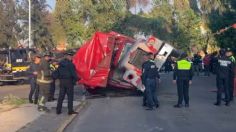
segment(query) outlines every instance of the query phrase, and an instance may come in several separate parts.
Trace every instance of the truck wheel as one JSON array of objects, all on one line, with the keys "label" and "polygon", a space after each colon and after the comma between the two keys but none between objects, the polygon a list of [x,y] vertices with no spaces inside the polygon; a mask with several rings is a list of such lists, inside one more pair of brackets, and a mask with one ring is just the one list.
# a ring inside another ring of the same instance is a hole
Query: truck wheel
[{"label": "truck wheel", "polygon": [[4,84],[4,82],[0,82],[0,86],[3,86]]},{"label": "truck wheel", "polygon": [[18,83],[20,85],[21,85],[25,84],[25,80],[21,79],[23,80],[18,80],[17,84]]}]

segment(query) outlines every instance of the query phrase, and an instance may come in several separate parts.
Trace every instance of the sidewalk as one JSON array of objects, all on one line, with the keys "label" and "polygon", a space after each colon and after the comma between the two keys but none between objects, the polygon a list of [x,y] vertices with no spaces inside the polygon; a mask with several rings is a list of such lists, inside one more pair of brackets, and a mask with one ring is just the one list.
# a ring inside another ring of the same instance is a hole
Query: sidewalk
[{"label": "sidewalk", "polygon": [[19,107],[8,111],[2,112],[0,114],[0,131],[5,132],[13,132],[19,130],[20,128],[33,121],[40,117],[43,113],[39,113],[36,106],[32,104],[26,104]]},{"label": "sidewalk", "polygon": [[[56,100],[52,102],[47,102],[46,105],[50,110],[51,111],[47,113],[43,112],[38,112],[37,107],[37,105],[31,104],[25,104],[18,107],[5,106],[7,107],[5,108],[4,109],[5,105],[1,110],[0,108],[0,132],[13,132],[17,131],[22,132],[50,132],[57,131],[57,130],[67,119],[71,117],[67,113],[67,99],[66,97],[63,103],[62,114],[58,115],[56,114],[56,110],[57,100]],[[74,93],[75,95],[73,105],[74,103],[74,107],[75,111],[80,105],[82,100],[82,95],[83,91],[79,87],[75,87]],[[59,93],[58,89],[55,94],[56,98],[58,97],[58,91]]]},{"label": "sidewalk", "polygon": [[[23,132],[42,131],[56,131],[68,116],[67,113],[67,101],[66,99],[63,103],[63,112],[61,115],[57,115],[55,111],[56,104],[57,102],[56,101],[47,103],[47,107],[51,110],[50,111],[49,113],[42,112],[38,112],[37,109],[37,105],[31,104],[26,104],[14,109],[0,113],[0,131],[3,132],[13,132],[18,131]],[[81,103],[80,101],[74,101],[74,108],[78,107]]]}]

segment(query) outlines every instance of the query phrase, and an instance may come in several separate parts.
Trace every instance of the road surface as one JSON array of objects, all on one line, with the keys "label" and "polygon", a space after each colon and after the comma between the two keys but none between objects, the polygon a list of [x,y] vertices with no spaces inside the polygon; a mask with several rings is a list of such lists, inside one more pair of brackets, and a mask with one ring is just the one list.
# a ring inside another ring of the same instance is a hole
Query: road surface
[{"label": "road surface", "polygon": [[89,102],[89,106],[77,116],[73,122],[67,127],[66,132],[236,132],[236,115],[236,104],[232,103],[230,107],[223,106],[219,107],[213,105],[216,98],[216,93],[211,91],[215,89],[215,77],[195,77],[192,85],[190,89],[190,108],[173,108],[173,105],[176,104],[177,97],[176,94],[176,86],[172,84],[172,80],[171,74],[163,74],[162,77],[162,83],[158,93],[160,102],[160,108],[154,111],[149,111],[145,110],[145,108],[141,106],[142,102],[142,98],[137,96],[123,97],[111,97],[92,99],[88,100]]}]

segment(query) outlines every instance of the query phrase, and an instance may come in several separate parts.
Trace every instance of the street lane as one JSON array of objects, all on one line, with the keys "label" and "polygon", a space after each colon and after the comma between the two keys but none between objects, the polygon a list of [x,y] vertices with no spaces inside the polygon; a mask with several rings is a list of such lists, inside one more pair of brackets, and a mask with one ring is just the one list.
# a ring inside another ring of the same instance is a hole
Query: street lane
[{"label": "street lane", "polygon": [[158,93],[161,107],[157,110],[153,111],[148,111],[141,106],[142,102],[142,97],[125,97],[115,98],[109,97],[89,100],[89,106],[67,127],[66,132],[157,132],[161,131],[166,132],[210,132],[208,131],[217,132],[236,132],[236,124],[235,126],[236,118],[235,114],[236,112],[236,107],[234,102],[229,108],[223,105],[221,107],[217,107],[212,104],[215,102],[215,93],[210,91],[215,90],[215,77],[194,77],[193,84],[190,89],[190,108],[186,108],[178,109],[172,107],[176,102],[177,98],[176,93],[176,86],[172,82],[172,74],[163,74],[162,77],[162,83]]}]

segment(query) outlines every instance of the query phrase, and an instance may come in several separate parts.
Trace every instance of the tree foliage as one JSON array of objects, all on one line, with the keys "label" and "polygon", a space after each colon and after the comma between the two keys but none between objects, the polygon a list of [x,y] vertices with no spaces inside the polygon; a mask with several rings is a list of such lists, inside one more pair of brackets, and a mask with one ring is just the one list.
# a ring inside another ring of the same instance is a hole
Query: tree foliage
[{"label": "tree foliage", "polygon": [[17,11],[16,2],[13,0],[5,0],[0,2],[0,27],[1,25],[0,34],[0,47],[4,47],[15,46],[17,42],[17,38],[16,36],[19,31],[19,24],[17,22]]},{"label": "tree foliage", "polygon": [[[32,37],[35,46],[46,49],[54,47],[54,45],[67,42],[69,47],[78,47],[91,36],[94,32],[99,31],[108,32],[112,30],[122,33],[129,36],[133,36],[137,34],[153,35],[163,40],[172,44],[178,48],[188,50],[193,45],[201,48],[205,48],[210,45],[217,45],[221,47],[227,47],[236,48],[234,43],[236,38],[235,35],[235,29],[231,29],[216,35],[214,33],[223,28],[236,23],[236,11],[235,13],[236,5],[235,0],[150,0],[66,0],[57,0],[55,9],[52,13],[48,12],[47,7],[46,0],[32,0],[32,30],[33,28]],[[17,44],[18,40],[27,38],[28,26],[28,0],[20,0],[20,2],[16,0],[2,0],[0,3],[0,26],[2,27],[0,31],[0,45],[3,46],[3,45],[7,46]],[[130,11],[135,8],[139,8],[138,12],[134,14]]]},{"label": "tree foliage", "polygon": [[50,20],[46,18],[48,18],[48,13],[49,15],[47,8],[46,0],[33,0],[31,4],[32,4],[31,9],[32,7],[32,14],[31,18],[32,24],[32,37],[33,45],[40,48],[44,50],[52,49],[54,46],[51,33],[49,32],[48,25],[50,25]]}]

